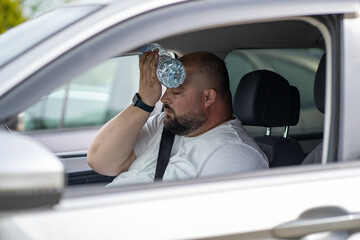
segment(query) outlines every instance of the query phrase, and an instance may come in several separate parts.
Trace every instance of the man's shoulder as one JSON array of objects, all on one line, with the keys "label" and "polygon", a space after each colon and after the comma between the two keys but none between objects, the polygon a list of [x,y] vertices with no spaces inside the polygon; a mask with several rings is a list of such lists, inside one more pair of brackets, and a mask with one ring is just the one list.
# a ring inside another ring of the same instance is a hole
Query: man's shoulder
[{"label": "man's shoulder", "polygon": [[209,136],[213,135],[215,137],[235,140],[241,140],[242,136],[248,136],[248,135],[243,127],[241,121],[236,118],[220,125],[215,128],[208,131],[205,135]]},{"label": "man's shoulder", "polygon": [[263,152],[259,147],[255,141],[247,132],[238,118],[236,118],[224,124],[215,131],[213,136],[220,146],[218,150],[222,152],[232,150],[233,154],[248,152],[250,155],[253,154],[257,155],[261,158],[267,158]]}]

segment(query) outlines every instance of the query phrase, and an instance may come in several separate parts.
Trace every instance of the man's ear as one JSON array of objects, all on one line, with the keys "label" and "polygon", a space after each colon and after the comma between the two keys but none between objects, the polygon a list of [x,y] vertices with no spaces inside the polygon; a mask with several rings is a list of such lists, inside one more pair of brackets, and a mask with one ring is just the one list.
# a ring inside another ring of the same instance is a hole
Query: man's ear
[{"label": "man's ear", "polygon": [[204,91],[205,99],[205,107],[208,107],[215,103],[217,96],[216,90],[214,89],[208,89]]}]

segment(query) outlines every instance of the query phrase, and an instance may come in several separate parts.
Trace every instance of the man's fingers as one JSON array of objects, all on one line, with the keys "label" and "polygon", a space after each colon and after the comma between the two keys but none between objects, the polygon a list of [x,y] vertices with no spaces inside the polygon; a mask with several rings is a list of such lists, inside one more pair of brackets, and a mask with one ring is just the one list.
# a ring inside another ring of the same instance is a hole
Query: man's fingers
[{"label": "man's fingers", "polygon": [[150,56],[152,52],[145,52],[140,58],[139,62],[140,68],[143,68],[141,69],[147,68],[150,62]]},{"label": "man's fingers", "polygon": [[157,68],[156,65],[152,67],[152,75],[151,76],[153,81],[157,81],[157,76],[156,72]]},{"label": "man's fingers", "polygon": [[154,79],[154,73],[156,73],[156,68],[158,59],[159,58],[158,51],[158,50],[153,51],[155,52],[147,52],[143,54],[140,58],[139,63],[140,67],[141,75],[144,79],[143,80],[152,82],[155,78],[156,81],[156,74]]},{"label": "man's fingers", "polygon": [[156,68],[159,56],[158,55],[155,51],[154,54],[153,58],[152,58],[150,63],[149,66],[153,68],[154,66]]},{"label": "man's fingers", "polygon": [[149,54],[152,52],[146,52],[144,53],[140,56],[139,62],[140,64],[144,62],[146,59],[148,55]]},{"label": "man's fingers", "polygon": [[153,52],[147,52],[143,54],[140,58],[140,62],[139,60],[140,66],[142,65],[145,68],[149,67],[150,64],[154,64],[153,61],[157,62],[158,58],[158,51],[157,49]]}]

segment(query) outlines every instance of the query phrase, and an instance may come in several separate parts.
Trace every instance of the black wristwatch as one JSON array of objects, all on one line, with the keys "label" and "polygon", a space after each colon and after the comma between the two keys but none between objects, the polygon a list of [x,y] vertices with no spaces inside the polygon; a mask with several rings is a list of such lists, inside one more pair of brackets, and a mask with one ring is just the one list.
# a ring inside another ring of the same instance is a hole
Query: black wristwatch
[{"label": "black wristwatch", "polygon": [[151,113],[153,111],[154,107],[152,106],[150,106],[141,101],[140,95],[137,93],[136,92],[132,100],[133,101],[133,105],[140,108],[141,109],[147,112]]}]

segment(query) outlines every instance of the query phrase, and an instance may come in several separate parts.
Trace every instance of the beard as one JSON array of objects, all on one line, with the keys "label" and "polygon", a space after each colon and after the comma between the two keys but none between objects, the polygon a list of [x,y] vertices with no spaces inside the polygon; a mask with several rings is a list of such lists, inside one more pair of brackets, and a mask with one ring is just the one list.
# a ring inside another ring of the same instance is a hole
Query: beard
[{"label": "beard", "polygon": [[179,116],[176,115],[174,110],[169,106],[165,103],[164,107],[171,111],[174,115],[173,119],[169,116],[167,114],[164,120],[164,124],[165,128],[169,130],[171,132],[177,135],[183,136],[187,135],[201,127],[207,120],[207,117],[205,113],[198,108],[197,110],[195,106],[195,110],[191,110],[187,113]]}]

